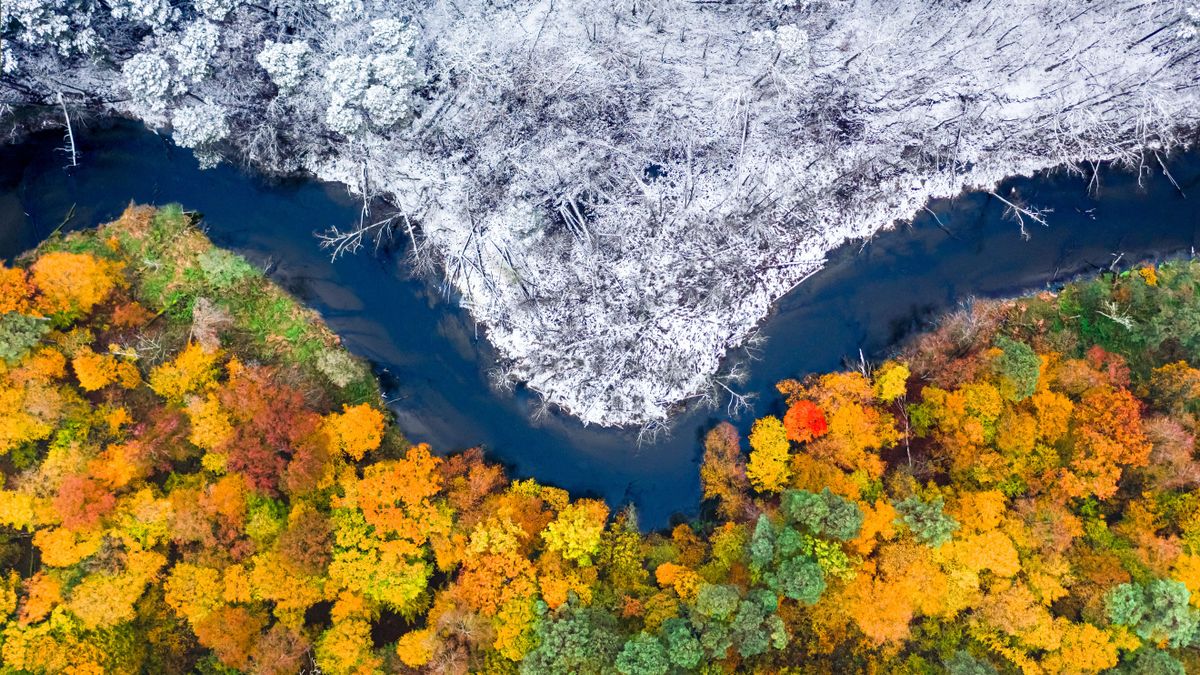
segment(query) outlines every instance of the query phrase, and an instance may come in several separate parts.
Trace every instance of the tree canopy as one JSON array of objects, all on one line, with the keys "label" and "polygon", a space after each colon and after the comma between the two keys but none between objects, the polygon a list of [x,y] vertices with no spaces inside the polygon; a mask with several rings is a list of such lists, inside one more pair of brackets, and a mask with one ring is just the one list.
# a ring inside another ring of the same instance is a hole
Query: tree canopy
[{"label": "tree canopy", "polygon": [[[1024,300],[978,304],[920,338],[884,366],[779,383],[785,417],[757,420],[744,447],[734,426],[718,425],[705,437],[701,515],[666,531],[642,533],[633,511],[527,480],[511,481],[477,449],[446,456],[407,441],[391,420],[368,368],[347,354],[320,321],[242,261],[214,248],[179,208],[134,208],[101,229],[54,238],[0,273],[0,573],[0,657],[7,672],[296,672],[313,665],[330,674],[421,671],[632,673],[717,672],[1187,672],[1200,666],[1200,469],[1194,454],[1200,372],[1189,363],[1200,343],[1200,263],[1177,262],[1137,274],[1113,274]],[[1120,303],[1134,321],[1113,325],[1111,303]]]}]

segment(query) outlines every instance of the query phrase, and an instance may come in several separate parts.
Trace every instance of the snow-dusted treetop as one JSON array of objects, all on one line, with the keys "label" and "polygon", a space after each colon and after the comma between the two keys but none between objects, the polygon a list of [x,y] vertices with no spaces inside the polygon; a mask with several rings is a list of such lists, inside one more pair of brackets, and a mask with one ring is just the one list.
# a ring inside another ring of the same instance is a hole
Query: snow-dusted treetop
[{"label": "snow-dusted treetop", "polygon": [[661,422],[678,402],[726,390],[715,375],[724,352],[747,339],[775,299],[820,267],[828,249],[912,216],[929,198],[994,184],[1006,176],[1080,160],[1125,159],[1158,171],[1158,154],[1193,136],[1200,118],[1200,4],[1192,0],[999,1],[884,0],[730,3],[675,0],[461,0],[454,2],[163,0],[10,0],[0,4],[0,59],[6,74],[0,104],[68,102],[103,107],[174,129],[179,142],[275,171],[306,170],[366,194],[390,197],[414,226],[423,259],[437,261],[504,357],[502,375],[521,380],[588,423],[613,424]]}]

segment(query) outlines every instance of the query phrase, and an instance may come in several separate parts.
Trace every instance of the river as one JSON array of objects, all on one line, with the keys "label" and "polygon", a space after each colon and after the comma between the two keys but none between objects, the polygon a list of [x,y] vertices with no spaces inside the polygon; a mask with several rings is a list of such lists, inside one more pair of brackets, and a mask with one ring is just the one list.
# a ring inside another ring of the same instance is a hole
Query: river
[{"label": "river", "polygon": [[[537,397],[519,387],[512,394],[490,389],[486,375],[495,358],[482,333],[452,299],[441,298],[435,283],[410,276],[402,244],[333,261],[317,245],[314,232],[358,222],[359,204],[338,186],[300,180],[274,181],[227,166],[201,172],[190,153],[133,122],[115,122],[76,130],[82,166],[67,170],[60,132],[41,133],[18,145],[0,146],[0,257],[11,259],[58,229],[91,226],[113,218],[129,203],[179,203],[202,213],[210,238],[269,270],[269,276],[320,312],[350,350],[374,362],[400,426],[412,440],[429,442],[441,453],[480,445],[516,477],[529,477],[585,495],[602,497],[614,506],[632,502],[638,507],[642,528],[664,527],[674,515],[696,515],[700,495],[698,471],[703,433],[723,417],[723,410],[694,410],[677,416],[670,436],[639,445],[634,430],[586,428],[569,416],[553,413],[534,420]],[[767,339],[749,363],[749,378],[738,390],[758,395],[751,412],[734,421],[744,432],[756,416],[781,412],[773,384],[780,379],[834,369],[861,350],[876,359],[941,313],[973,297],[996,297],[1044,287],[1112,263],[1116,254],[1126,263],[1194,251],[1200,219],[1200,152],[1192,151],[1167,161],[1178,188],[1155,167],[1138,181],[1132,173],[1102,167],[1098,189],[1089,191],[1087,179],[1061,171],[1007,181],[996,191],[1048,210],[1049,228],[1027,223],[1030,239],[1025,242],[999,200],[980,192],[934,203],[911,224],[835,250],[827,267],[782,299],[759,333]]]}]

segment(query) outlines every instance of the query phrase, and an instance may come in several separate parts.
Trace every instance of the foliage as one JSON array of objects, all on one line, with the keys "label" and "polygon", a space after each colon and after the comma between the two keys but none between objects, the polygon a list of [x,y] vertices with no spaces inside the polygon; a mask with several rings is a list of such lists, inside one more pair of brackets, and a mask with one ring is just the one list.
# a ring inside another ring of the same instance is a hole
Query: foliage
[{"label": "foliage", "polygon": [[875,374],[874,391],[876,398],[883,403],[890,403],[905,395],[907,382],[911,372],[907,365],[901,363],[889,362]]},{"label": "foliage", "polygon": [[788,490],[783,493],[780,507],[782,512],[791,523],[802,526],[814,535],[823,535],[839,540],[846,541],[856,537],[863,521],[863,513],[852,501],[831,492],[827,487],[817,494],[803,490]]},{"label": "foliage", "polygon": [[998,336],[994,344],[1001,352],[995,361],[995,367],[1001,377],[1006,379],[1006,388],[1011,390],[1009,397],[1015,401],[1021,401],[1033,395],[1037,389],[1041,360],[1031,347],[1004,336]]},{"label": "foliage", "polygon": [[729,423],[725,422],[711,429],[705,437],[705,450],[700,472],[700,476],[704,497],[708,499],[718,499],[718,511],[726,518],[735,518],[742,512],[748,502],[746,495],[749,485],[746,473],[746,464],[736,429]]},{"label": "foliage", "polygon": [[1165,642],[1171,647],[1189,646],[1200,637],[1200,614],[1190,603],[1190,592],[1183,583],[1175,580],[1157,579],[1144,586],[1134,583],[1125,583],[1111,590],[1106,599],[1106,606],[1109,619],[1115,624],[1131,627],[1141,638],[1153,643]]},{"label": "foliage", "polygon": [[959,523],[944,512],[944,501],[940,496],[929,503],[915,496],[896,503],[896,510],[902,517],[902,521],[921,542],[936,547],[948,542],[955,531],[959,529]]},{"label": "foliage", "polygon": [[0,357],[10,365],[14,365],[34,346],[38,343],[49,328],[46,322],[36,317],[10,311],[0,316]]},{"label": "foliage", "polygon": [[[17,336],[0,370],[1,524],[7,547],[0,547],[0,656],[13,672],[297,672],[313,662],[324,673],[432,671],[628,673],[721,672],[1186,672],[1200,664],[1200,465],[1195,458],[1197,377],[1185,349],[1127,353],[1079,307],[1094,281],[998,308],[1009,338],[981,329],[966,345],[948,322],[868,377],[860,372],[831,373],[780,384],[789,412],[753,424],[748,461],[734,426],[718,425],[704,438],[703,490],[717,507],[666,532],[641,533],[634,513],[528,480],[511,482],[477,450],[444,457],[402,440],[374,388],[355,401],[330,372],[368,383],[365,370],[317,320],[239,259],[213,249],[180,209],[132,209],[113,224],[53,241],[0,279],[20,292],[1,296]],[[1200,266],[1183,263],[1131,278],[1116,277],[1104,294],[1131,294],[1144,317],[1188,299],[1200,282]],[[45,299],[70,262],[103,277]],[[208,311],[202,298],[227,313],[227,328],[195,340],[196,315]],[[1122,339],[1144,349],[1144,335]]]},{"label": "foliage", "polygon": [[623,644],[619,634],[615,617],[600,609],[583,607],[567,606],[555,614],[542,620],[537,631],[538,646],[526,656],[521,665],[521,672],[526,673],[568,672],[586,674],[597,674],[605,672],[623,651]]},{"label": "foliage", "polygon": [[88,253],[75,253],[63,251],[51,251],[39,257],[30,267],[30,281],[39,293],[35,305],[41,311],[47,314],[77,314],[86,313],[109,296],[117,284],[117,266]]},{"label": "foliage", "polygon": [[384,416],[375,408],[365,403],[354,406],[345,405],[342,412],[329,416],[326,420],[326,427],[330,435],[333,446],[355,460],[360,460],[367,452],[377,449],[381,443],[384,426]]},{"label": "foliage", "polygon": [[750,435],[750,445],[752,449],[746,471],[749,481],[755,490],[766,493],[777,492],[785,486],[790,476],[790,470],[788,466],[789,454],[789,443],[786,431],[782,422],[774,416],[767,416],[756,421]]}]

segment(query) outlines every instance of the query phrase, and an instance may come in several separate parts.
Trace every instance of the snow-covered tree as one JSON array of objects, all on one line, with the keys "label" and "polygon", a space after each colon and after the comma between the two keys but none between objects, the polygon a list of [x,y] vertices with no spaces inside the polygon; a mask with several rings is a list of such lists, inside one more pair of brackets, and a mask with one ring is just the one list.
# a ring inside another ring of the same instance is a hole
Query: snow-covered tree
[{"label": "snow-covered tree", "polygon": [[241,0],[195,0],[194,4],[196,11],[209,20],[219,22],[224,20],[235,8],[241,4]]},{"label": "snow-covered tree", "polygon": [[123,82],[134,102],[153,113],[161,113],[165,111],[168,103],[168,96],[172,89],[172,71],[170,63],[157,52],[137,53],[125,62],[122,68]]},{"label": "snow-covered tree", "polygon": [[204,20],[192,23],[183,30],[178,41],[169,48],[176,64],[175,93],[180,94],[186,93],[188,87],[198,83],[207,77],[210,72],[212,62],[220,45],[220,32],[215,23]]},{"label": "snow-covered tree", "polygon": [[331,20],[336,23],[342,23],[360,19],[364,13],[364,6],[362,0],[317,0],[320,5],[327,11]]},{"label": "snow-covered tree", "polygon": [[[0,3],[0,29],[11,41],[33,49],[50,47],[63,57],[94,53],[99,41],[96,31],[91,25],[95,11],[91,2],[75,2],[71,0],[6,0]],[[15,46],[8,39],[8,59],[16,64],[17,58],[12,51]]]},{"label": "snow-covered tree", "polygon": [[356,54],[337,55],[327,66],[325,72],[325,83],[330,95],[338,95],[350,103],[358,103],[363,97],[370,82],[371,64],[370,59]]},{"label": "snow-covered tree", "polygon": [[312,51],[307,42],[280,43],[268,39],[256,58],[257,62],[264,68],[281,94],[288,94],[300,87],[307,75],[307,69]]},{"label": "snow-covered tree", "polygon": [[362,130],[364,126],[364,117],[353,101],[347,99],[339,93],[332,93],[329,104],[326,110],[325,123],[331,130],[346,136],[352,136]]},{"label": "snow-covered tree", "polygon": [[807,31],[793,24],[778,27],[775,31],[774,38],[783,59],[796,63],[807,63],[809,59],[809,43]]},{"label": "snow-covered tree", "polygon": [[10,48],[8,40],[4,39],[0,39],[0,73],[7,75],[15,74],[18,66],[18,63]]},{"label": "snow-covered tree", "polygon": [[663,421],[678,401],[729,395],[729,383],[714,378],[726,351],[751,336],[773,301],[820,267],[826,252],[849,238],[864,237],[918,211],[930,197],[953,196],[966,187],[990,187],[1005,176],[1086,160],[1118,160],[1140,168],[1153,164],[1200,127],[1200,7],[1195,0],[1092,0],[1088,3],[1012,0],[998,3],[931,0],[774,0],[767,2],[467,0],[452,3],[423,0],[0,0],[0,110],[32,102],[57,115],[60,93],[69,105],[134,116],[166,129],[208,163],[219,150],[269,171],[304,171],[394,203],[404,217],[363,224],[362,231],[332,234],[330,243],[350,249],[365,235],[401,222],[425,262],[438,264],[497,348],[505,373],[591,424]]},{"label": "snow-covered tree", "polygon": [[179,20],[182,14],[181,10],[177,7],[173,6],[170,0],[110,0],[109,4],[112,16],[117,19],[127,20],[144,24],[154,30],[164,30],[171,24]]},{"label": "snow-covered tree", "polygon": [[1181,14],[1179,31],[1181,38],[1195,40],[1200,39],[1200,2],[1194,0],[1190,0],[1180,7]]},{"label": "snow-covered tree", "polygon": [[326,88],[330,97],[325,120],[330,129],[347,136],[354,135],[364,127],[364,118],[360,107],[370,82],[370,60],[356,54],[348,54],[337,57],[327,65],[325,73]]},{"label": "snow-covered tree", "polygon": [[367,89],[363,98],[363,105],[375,125],[387,128],[408,117],[412,111],[411,101],[413,90],[421,81],[416,64],[406,53],[384,53],[374,56],[371,62],[372,83]]},{"label": "snow-covered tree", "polygon": [[416,38],[413,31],[402,22],[392,19],[383,19],[370,22],[371,35],[368,41],[371,53],[339,55],[327,64],[325,71],[325,82],[330,98],[326,113],[326,124],[334,131],[349,136],[362,131],[367,120],[377,129],[386,129],[410,117],[413,111],[412,101],[413,91],[422,81],[418,65],[410,53]]},{"label": "snow-covered tree", "polygon": [[368,42],[377,52],[408,55],[415,44],[416,37],[415,31],[411,29],[407,22],[392,18],[385,18],[370,21],[371,35]]},{"label": "snow-covered tree", "polygon": [[172,117],[173,137],[177,145],[193,149],[202,167],[213,167],[221,160],[216,151],[216,146],[227,138],[230,130],[225,111],[219,104],[204,103],[177,108]]}]

